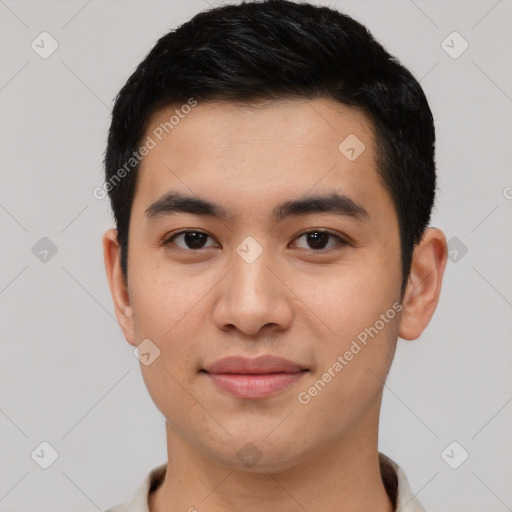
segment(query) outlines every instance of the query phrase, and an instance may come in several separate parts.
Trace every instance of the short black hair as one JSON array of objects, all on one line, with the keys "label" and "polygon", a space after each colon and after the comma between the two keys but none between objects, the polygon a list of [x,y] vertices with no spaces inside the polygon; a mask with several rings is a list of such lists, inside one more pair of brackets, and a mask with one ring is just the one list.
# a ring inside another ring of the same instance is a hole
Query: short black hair
[{"label": "short black hair", "polygon": [[115,99],[105,156],[105,176],[121,248],[121,266],[126,280],[128,276],[128,230],[139,164],[132,159],[132,169],[119,175],[141,143],[150,117],[161,109],[190,102],[227,101],[247,103],[262,100],[302,98],[306,99],[327,98],[358,109],[365,113],[373,123],[378,171],[396,209],[400,231],[402,274],[402,298],[410,271],[414,247],[420,240],[430,220],[436,190],[435,131],[432,114],[421,86],[411,73],[374,38],[367,28],[350,17],[327,7],[283,0],[248,1],[237,5],[226,5],[201,12],[185,23],[161,37],[130,77]]}]

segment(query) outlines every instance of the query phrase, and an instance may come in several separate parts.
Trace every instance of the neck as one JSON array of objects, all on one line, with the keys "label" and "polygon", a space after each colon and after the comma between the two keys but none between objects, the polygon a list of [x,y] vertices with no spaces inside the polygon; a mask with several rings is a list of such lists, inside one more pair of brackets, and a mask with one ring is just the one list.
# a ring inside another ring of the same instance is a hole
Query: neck
[{"label": "neck", "polygon": [[166,512],[204,510],[211,512],[266,512],[271,509],[286,512],[335,510],[339,512],[393,512],[394,508],[384,486],[380,472],[378,450],[378,419],[380,403],[352,432],[330,444],[288,469],[256,473],[236,470],[218,464],[185,441],[171,425],[166,424],[168,455],[167,471],[163,483],[150,495],[149,504],[150,512]]}]

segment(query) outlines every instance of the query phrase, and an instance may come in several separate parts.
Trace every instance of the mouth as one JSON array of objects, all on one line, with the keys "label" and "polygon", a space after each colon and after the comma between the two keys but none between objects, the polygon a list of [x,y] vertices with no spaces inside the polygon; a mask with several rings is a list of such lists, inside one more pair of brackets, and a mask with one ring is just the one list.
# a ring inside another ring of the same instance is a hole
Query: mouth
[{"label": "mouth", "polygon": [[219,360],[201,370],[220,391],[239,399],[261,399],[280,393],[300,380],[309,369],[286,359],[268,355],[264,355],[254,359],[238,356],[227,357]]}]

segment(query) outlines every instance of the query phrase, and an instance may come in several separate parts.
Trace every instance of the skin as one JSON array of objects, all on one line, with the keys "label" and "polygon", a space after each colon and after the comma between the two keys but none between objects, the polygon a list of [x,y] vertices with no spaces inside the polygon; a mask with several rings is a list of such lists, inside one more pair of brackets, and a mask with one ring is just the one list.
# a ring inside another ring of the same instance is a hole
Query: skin
[{"label": "skin", "polygon": [[[121,272],[116,229],[107,230],[103,238],[105,265],[117,316],[127,342],[135,346],[148,338],[160,349],[160,357],[141,370],[150,395],[166,420],[168,464],[165,482],[149,497],[150,512],[197,510],[220,511],[387,511],[394,510],[382,483],[378,462],[378,422],[383,388],[394,354],[398,335],[407,340],[418,338],[429,322],[437,305],[446,261],[446,238],[440,230],[428,227],[416,249],[401,311],[306,405],[299,402],[298,394],[309,389],[350,347],[353,340],[400,300],[401,268],[398,222],[394,206],[377,171],[371,122],[361,112],[328,99],[292,100],[245,105],[221,102],[198,104],[142,161],[134,200],[129,235],[127,283]],[[199,369],[227,355],[253,356],[271,354],[287,358],[309,369],[296,384],[270,398],[242,401],[219,391]],[[314,213],[272,222],[270,212],[277,204],[313,193],[343,192],[369,212],[366,220],[326,213]],[[147,207],[171,190],[215,201],[233,212],[228,221],[186,213],[167,215],[151,220],[144,214]],[[360,156],[351,162],[337,148],[349,134],[355,134],[367,147]],[[264,251],[253,263],[247,263],[235,250],[248,235],[254,238]],[[195,249],[182,235],[166,246],[163,241],[185,229],[206,232],[203,249]],[[236,455],[249,442],[261,451],[261,458],[249,468]],[[333,232],[320,250],[302,234],[316,229]],[[172,115],[172,110],[158,112],[151,120],[146,135]],[[336,236],[350,241],[342,246]]]}]

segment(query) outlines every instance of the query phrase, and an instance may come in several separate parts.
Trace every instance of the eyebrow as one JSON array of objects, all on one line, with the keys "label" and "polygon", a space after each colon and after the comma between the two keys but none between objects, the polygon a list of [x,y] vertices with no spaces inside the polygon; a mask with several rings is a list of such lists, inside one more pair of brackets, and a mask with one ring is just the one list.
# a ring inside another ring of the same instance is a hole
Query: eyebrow
[{"label": "eyebrow", "polygon": [[[369,215],[366,209],[348,196],[334,192],[328,194],[307,196],[300,199],[287,201],[275,207],[271,215],[271,221],[279,222],[288,217],[323,213],[334,214],[361,220],[367,220]],[[150,220],[178,213],[186,213],[210,217],[222,220],[227,220],[233,217],[232,212],[221,205],[199,197],[185,195],[178,192],[169,192],[150,205],[145,211],[145,216]]]}]

